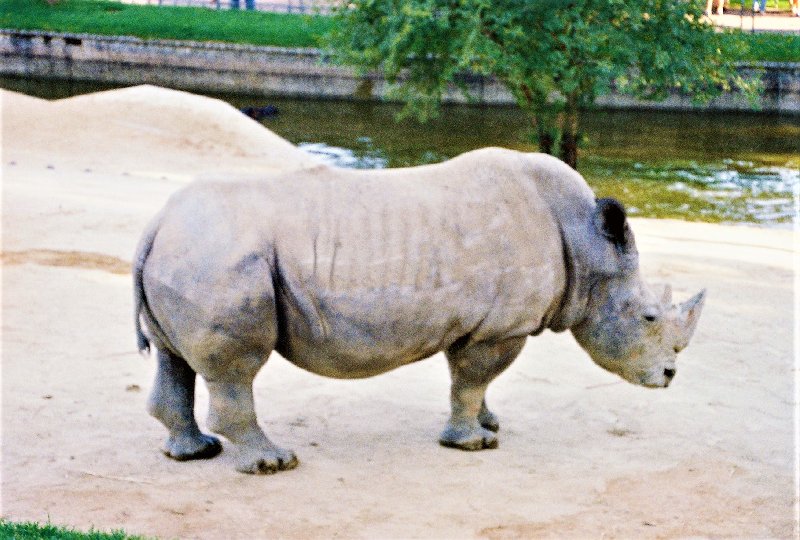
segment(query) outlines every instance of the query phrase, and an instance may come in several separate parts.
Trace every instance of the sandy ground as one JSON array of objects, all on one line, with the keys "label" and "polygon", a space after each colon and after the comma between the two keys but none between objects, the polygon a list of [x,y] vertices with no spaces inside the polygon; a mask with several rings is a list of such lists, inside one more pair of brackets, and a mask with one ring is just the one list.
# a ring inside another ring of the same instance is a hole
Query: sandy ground
[{"label": "sandy ground", "polygon": [[[142,87],[48,102],[7,92],[2,93],[2,518],[43,521],[83,528],[117,529],[166,538],[346,538],[421,537],[556,538],[795,537],[794,423],[796,370],[793,359],[795,239],[790,231],[646,220],[634,222],[645,274],[654,282],[672,281],[678,301],[707,286],[709,298],[692,345],[680,356],[677,380],[667,391],[634,387],[593,365],[568,333],[531,338],[519,360],[490,387],[489,401],[502,420],[500,449],[469,454],[440,447],[435,441],[448,413],[448,372],[441,356],[365,381],[336,381],[305,373],[274,355],[255,383],[260,420],[274,440],[298,452],[300,468],[266,478],[236,474],[228,452],[211,461],[178,463],[160,455],[163,428],[144,411],[155,362],[135,353],[129,262],[142,227],[171,193],[196,175],[251,172],[307,166],[313,159],[223,103],[178,92]],[[200,384],[197,409],[203,425],[208,394]]]}]

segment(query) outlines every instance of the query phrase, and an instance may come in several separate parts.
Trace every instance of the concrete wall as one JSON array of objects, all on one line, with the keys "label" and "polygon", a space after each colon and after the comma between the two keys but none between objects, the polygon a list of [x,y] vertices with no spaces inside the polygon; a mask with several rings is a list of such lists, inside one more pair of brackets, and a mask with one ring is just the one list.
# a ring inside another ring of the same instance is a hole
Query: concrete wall
[{"label": "concrete wall", "polygon": [[[146,83],[201,92],[224,92],[337,99],[378,99],[385,95],[386,84],[380,76],[359,77],[350,69],[332,65],[319,51],[312,49],[293,49],[199,42],[172,41],[0,29],[0,74],[26,77],[99,82],[124,85]],[[800,114],[800,64],[761,64],[766,91],[761,104],[763,111]],[[514,99],[503,86],[491,78],[472,76],[464,79],[475,101],[484,104],[514,104]],[[696,109],[688,99],[677,97],[658,103],[636,101],[626,96],[610,95],[599,100],[602,106],[625,108]],[[703,108],[723,110],[749,110],[751,105],[736,95],[725,95]],[[466,102],[461,92],[453,91],[447,97],[448,102]]]}]

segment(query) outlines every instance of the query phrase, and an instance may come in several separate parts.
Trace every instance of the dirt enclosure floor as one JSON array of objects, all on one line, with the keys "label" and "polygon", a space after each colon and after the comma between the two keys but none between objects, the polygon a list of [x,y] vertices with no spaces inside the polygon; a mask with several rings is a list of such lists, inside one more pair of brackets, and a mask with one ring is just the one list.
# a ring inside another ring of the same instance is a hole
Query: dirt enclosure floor
[{"label": "dirt enclosure floor", "polygon": [[[139,87],[50,102],[2,92],[2,518],[107,530],[114,528],[161,538],[575,538],[796,537],[794,458],[794,237],[790,231],[651,220],[633,220],[645,276],[652,282],[671,282],[678,301],[706,286],[709,298],[692,344],[679,358],[677,379],[667,391],[636,388],[595,366],[566,332],[531,338],[518,361],[489,388],[489,402],[502,421],[498,450],[470,453],[441,448],[435,441],[448,415],[449,374],[442,355],[369,380],[332,381],[302,371],[275,355],[256,380],[256,403],[262,424],[277,443],[295,450],[301,462],[297,469],[264,478],[235,473],[229,451],[210,461],[179,463],[164,458],[159,450],[165,431],[144,409],[156,363],[135,353],[129,263],[143,226],[173,192],[198,175],[264,172],[312,165],[315,160],[220,101],[149,87]],[[208,396],[200,383],[196,410],[203,426]]]}]

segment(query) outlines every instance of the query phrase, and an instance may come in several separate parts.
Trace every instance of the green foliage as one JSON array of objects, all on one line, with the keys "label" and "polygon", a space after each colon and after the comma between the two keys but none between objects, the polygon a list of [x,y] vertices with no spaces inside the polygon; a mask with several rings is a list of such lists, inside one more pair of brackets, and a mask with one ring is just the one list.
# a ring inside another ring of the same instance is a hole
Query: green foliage
[{"label": "green foliage", "polygon": [[58,527],[48,524],[44,525],[32,522],[14,523],[4,520],[0,520],[0,538],[11,540],[145,540],[140,536],[129,536],[120,530],[109,533],[105,533],[92,530],[85,533],[62,527]]},{"label": "green foliage", "polygon": [[127,35],[150,39],[170,39],[243,43],[297,47],[315,46],[319,37],[330,29],[331,21],[329,17],[295,15],[233,10],[218,11],[200,8],[132,5],[100,0],[62,0],[51,5],[45,0],[0,0],[0,28],[32,29],[107,35]]},{"label": "green foliage", "polygon": [[394,86],[392,95],[408,103],[403,112],[424,120],[436,114],[448,84],[459,84],[459,74],[466,71],[495,76],[513,93],[520,107],[531,116],[541,150],[552,153],[559,146],[562,159],[575,166],[577,155],[579,109],[593,105],[598,97],[615,90],[645,99],[663,100],[672,92],[682,92],[703,103],[726,91],[739,90],[754,98],[758,89],[755,82],[741,78],[731,60],[742,43],[733,39],[726,43],[728,51],[723,53],[721,35],[701,20],[704,2],[667,0],[354,0],[338,9],[329,44],[341,61],[366,70],[380,70]]}]

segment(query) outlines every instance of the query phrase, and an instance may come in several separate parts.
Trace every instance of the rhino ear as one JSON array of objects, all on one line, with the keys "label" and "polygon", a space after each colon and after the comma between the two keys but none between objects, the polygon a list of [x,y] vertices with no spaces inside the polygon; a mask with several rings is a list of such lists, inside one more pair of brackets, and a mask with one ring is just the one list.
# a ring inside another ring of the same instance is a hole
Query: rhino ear
[{"label": "rhino ear", "polygon": [[626,213],[622,204],[618,201],[612,198],[602,198],[597,200],[593,220],[598,232],[614,244],[620,251],[626,251],[631,241],[630,234],[630,230],[628,226]]}]

